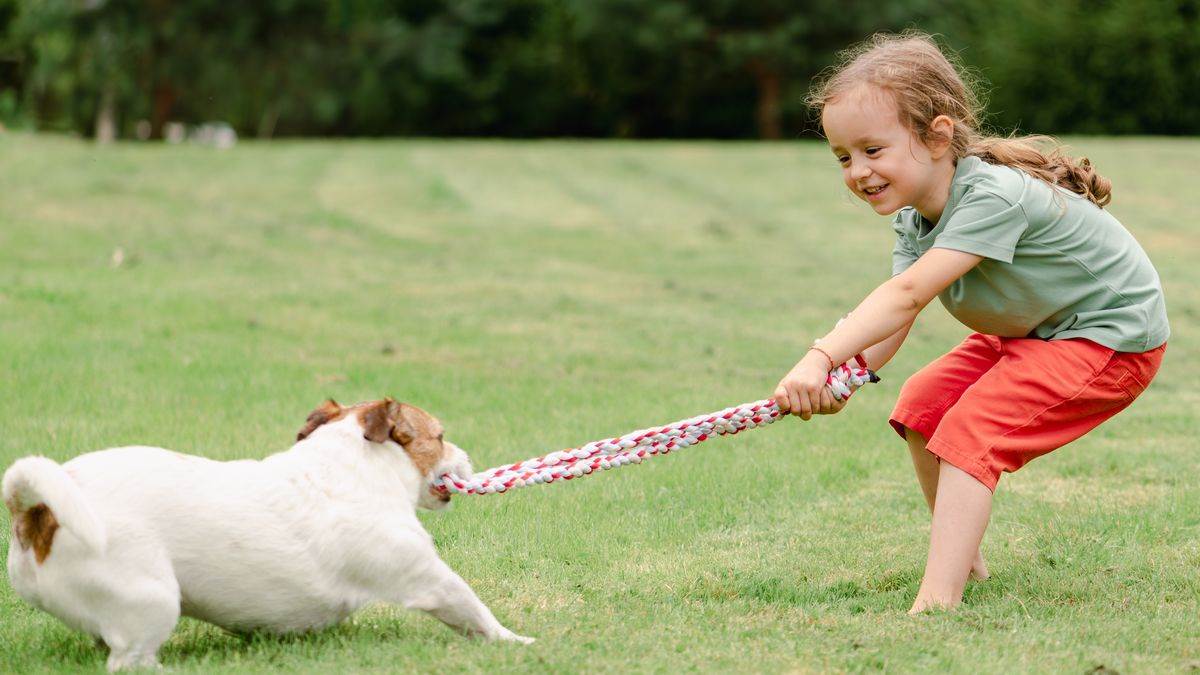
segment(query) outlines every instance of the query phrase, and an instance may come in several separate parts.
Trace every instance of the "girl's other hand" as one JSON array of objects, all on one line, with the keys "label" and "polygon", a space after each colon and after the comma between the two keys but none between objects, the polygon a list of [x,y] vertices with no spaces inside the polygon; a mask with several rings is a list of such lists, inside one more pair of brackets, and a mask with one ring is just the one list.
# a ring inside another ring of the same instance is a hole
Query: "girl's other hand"
[{"label": "girl's other hand", "polygon": [[780,407],[781,412],[794,414],[807,421],[815,414],[835,414],[845,406],[846,401],[837,401],[826,385],[829,371],[825,369],[828,360],[820,351],[810,351],[780,382],[775,391],[773,398]]},{"label": "girl's other hand", "polygon": [[835,414],[843,409],[848,401],[849,397],[839,400],[834,396],[831,389],[827,386],[822,388],[821,395],[820,407],[813,412],[816,414]]}]

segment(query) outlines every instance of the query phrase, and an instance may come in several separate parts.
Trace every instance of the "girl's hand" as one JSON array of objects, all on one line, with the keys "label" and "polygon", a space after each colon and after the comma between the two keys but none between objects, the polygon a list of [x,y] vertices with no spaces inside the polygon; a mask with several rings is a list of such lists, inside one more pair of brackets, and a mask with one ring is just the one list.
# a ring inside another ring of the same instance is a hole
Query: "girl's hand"
[{"label": "girl's hand", "polygon": [[829,372],[826,368],[828,360],[821,352],[812,350],[779,382],[773,397],[782,412],[796,415],[807,421],[815,414],[835,414],[845,406],[846,401],[837,401],[826,385]]}]

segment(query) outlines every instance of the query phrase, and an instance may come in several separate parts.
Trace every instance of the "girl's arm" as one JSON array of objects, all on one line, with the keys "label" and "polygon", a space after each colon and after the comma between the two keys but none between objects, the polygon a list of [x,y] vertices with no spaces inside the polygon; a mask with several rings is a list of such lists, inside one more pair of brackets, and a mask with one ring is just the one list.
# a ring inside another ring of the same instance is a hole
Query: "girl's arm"
[{"label": "girl's arm", "polygon": [[895,333],[884,340],[863,350],[862,354],[869,368],[877,371],[887,364],[898,351],[902,345],[915,322],[910,322]]},{"label": "girl's arm", "polygon": [[793,412],[807,421],[814,410],[820,409],[820,397],[829,370],[867,348],[887,340],[912,323],[919,312],[939,293],[981,261],[983,257],[951,249],[933,248],[923,255],[907,270],[883,283],[867,296],[850,315],[817,343],[780,382],[773,397],[783,412]]}]

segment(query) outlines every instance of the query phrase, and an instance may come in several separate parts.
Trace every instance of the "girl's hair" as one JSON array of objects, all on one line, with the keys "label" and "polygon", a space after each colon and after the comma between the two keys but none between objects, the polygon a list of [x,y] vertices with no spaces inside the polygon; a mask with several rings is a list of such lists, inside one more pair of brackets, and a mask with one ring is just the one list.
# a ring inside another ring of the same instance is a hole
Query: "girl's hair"
[{"label": "girl's hair", "polygon": [[987,135],[981,131],[982,106],[973,88],[975,83],[957,63],[941,51],[930,35],[915,31],[900,34],[877,34],[870,39],[840,53],[838,63],[821,74],[806,101],[819,114],[827,104],[862,85],[869,85],[888,93],[897,106],[900,121],[923,142],[931,141],[930,123],[941,114],[955,121],[950,150],[956,160],[966,156],[975,156],[987,162],[1017,168],[1039,179],[1081,195],[1102,208],[1111,201],[1111,182],[1097,173],[1087,158],[1075,159],[1064,154],[1062,145],[1049,136],[1006,137]]}]

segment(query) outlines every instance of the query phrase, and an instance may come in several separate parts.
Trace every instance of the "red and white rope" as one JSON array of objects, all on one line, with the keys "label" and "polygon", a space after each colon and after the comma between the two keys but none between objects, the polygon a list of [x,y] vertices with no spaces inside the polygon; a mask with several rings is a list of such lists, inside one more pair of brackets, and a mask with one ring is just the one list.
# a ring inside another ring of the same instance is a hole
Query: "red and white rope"
[{"label": "red and white rope", "polygon": [[[566,449],[517,463],[489,469],[467,477],[445,474],[434,481],[433,487],[438,490],[463,494],[494,494],[526,486],[576,478],[598,471],[639,463],[646,459],[700,443],[716,435],[731,435],[774,422],[782,416],[776,403],[768,399],[733,407],[707,415],[702,415],[663,426],[639,430],[618,437],[592,442],[578,448]],[[868,382],[877,382],[878,378],[859,356],[855,365],[843,364],[831,371],[826,384],[836,399],[845,400],[857,388]]]}]

